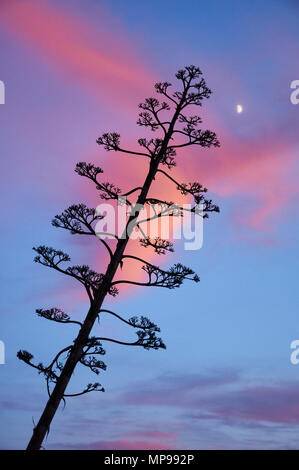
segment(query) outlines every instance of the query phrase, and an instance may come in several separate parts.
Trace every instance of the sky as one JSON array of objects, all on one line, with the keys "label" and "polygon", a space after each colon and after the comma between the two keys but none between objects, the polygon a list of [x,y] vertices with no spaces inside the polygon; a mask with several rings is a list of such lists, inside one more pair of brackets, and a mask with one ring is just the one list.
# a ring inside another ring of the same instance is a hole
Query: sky
[{"label": "sky", "polygon": [[[105,177],[127,190],[136,182],[142,184],[147,167],[134,157],[105,152],[95,141],[104,131],[120,132],[123,145],[133,149],[144,130],[136,125],[139,102],[154,94],[154,82],[167,80],[176,86],[175,72],[189,63],[199,66],[213,94],[200,111],[204,126],[216,132],[222,147],[180,152],[173,175],[181,181],[200,180],[221,210],[204,222],[202,249],[186,252],[182,240],[175,243],[175,253],[158,260],[163,268],[179,261],[198,272],[200,284],[187,283],[175,290],[133,287],[120,290],[120,295],[106,304],[122,316],[145,315],[159,325],[167,350],[149,351],[112,344],[105,345],[107,370],[98,377],[106,393],[93,393],[67,400],[65,409],[59,408],[44,446],[48,449],[299,449],[299,366],[291,363],[291,342],[299,338],[297,270],[298,250],[298,141],[299,107],[290,102],[290,83],[298,78],[298,2],[290,0],[165,1],[27,0],[0,0],[0,79],[5,85],[5,104],[0,104],[0,128],[2,224],[1,239],[1,308],[0,339],[5,345],[5,364],[0,364],[1,449],[24,449],[48,397],[43,378],[15,357],[18,349],[28,349],[38,361],[48,362],[59,349],[73,341],[78,326],[56,324],[37,317],[34,309],[60,306],[75,319],[83,318],[89,303],[77,284],[33,262],[32,247],[44,244],[69,252],[74,263],[86,263],[101,272],[105,269],[106,256],[96,240],[81,239],[51,227],[51,219],[71,204],[82,202],[94,207],[100,202],[96,190],[72,171],[78,161],[89,161],[103,168]],[[107,315],[95,329],[123,339],[133,338],[132,332]],[[80,368],[71,379],[70,391],[76,392],[95,378]],[[236,105],[241,104],[244,112],[236,113]],[[163,184],[164,195],[172,190]]]}]

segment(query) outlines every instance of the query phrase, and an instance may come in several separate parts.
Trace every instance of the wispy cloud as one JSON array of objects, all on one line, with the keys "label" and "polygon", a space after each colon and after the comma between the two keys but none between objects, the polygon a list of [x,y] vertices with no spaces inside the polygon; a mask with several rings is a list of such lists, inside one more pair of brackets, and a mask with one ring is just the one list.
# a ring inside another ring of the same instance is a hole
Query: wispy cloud
[{"label": "wispy cloud", "polygon": [[55,69],[57,73],[74,83],[78,84],[95,99],[100,99],[101,103],[108,101],[116,101],[129,110],[134,106],[134,98],[139,90],[145,90],[152,82],[152,76],[150,72],[128,45],[125,37],[114,30],[109,33],[102,29],[98,29],[70,9],[65,9],[53,5],[48,1],[39,2],[28,0],[24,2],[5,2],[1,4],[0,27],[14,38],[20,41],[23,46],[31,48],[43,63]]},{"label": "wispy cloud", "polygon": [[[105,403],[105,411],[100,411],[101,419],[97,418],[98,408],[98,400],[94,399],[88,403],[90,407],[94,401],[95,411],[93,421],[81,414],[64,423],[61,436],[62,444],[58,444],[53,438],[46,448],[108,449],[174,449],[185,448],[189,449],[246,448],[297,448],[296,437],[299,430],[299,412],[297,395],[298,383],[294,381],[274,381],[269,378],[266,384],[264,380],[250,378],[234,370],[216,370],[202,374],[165,375],[156,377],[149,383],[136,382],[129,386],[124,393],[113,393]],[[72,431],[79,423],[86,439],[77,438],[77,434]],[[88,437],[101,434],[101,439],[88,443]],[[108,423],[104,430],[100,424],[103,420]]]}]

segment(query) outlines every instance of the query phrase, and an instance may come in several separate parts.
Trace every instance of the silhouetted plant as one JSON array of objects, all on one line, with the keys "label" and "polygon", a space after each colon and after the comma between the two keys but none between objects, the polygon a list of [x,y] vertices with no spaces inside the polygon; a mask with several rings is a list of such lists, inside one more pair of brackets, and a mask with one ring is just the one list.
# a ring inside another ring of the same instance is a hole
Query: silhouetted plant
[{"label": "silhouetted plant", "polygon": [[[199,116],[185,114],[186,108],[192,105],[201,106],[204,98],[210,98],[211,91],[206,85],[199,68],[191,65],[177,72],[176,77],[181,85],[181,90],[170,93],[171,84],[167,82],[156,83],[155,90],[162,98],[162,103],[156,98],[148,98],[138,106],[141,110],[137,122],[138,126],[150,128],[153,132],[160,131],[160,137],[150,139],[141,138],[137,141],[142,151],[132,151],[121,147],[119,133],[104,133],[96,142],[106,150],[147,158],[149,162],[148,173],[143,184],[124,193],[111,182],[102,182],[98,179],[103,173],[102,169],[90,163],[80,162],[75,166],[76,173],[92,181],[103,200],[117,200],[126,204],[131,210],[123,237],[118,238],[116,234],[109,234],[117,243],[114,250],[108,242],[101,238],[102,232],[96,232],[95,224],[104,217],[83,204],[72,205],[61,214],[54,217],[52,223],[55,227],[62,228],[73,234],[96,236],[106,249],[109,255],[109,263],[104,273],[97,273],[85,265],[64,266],[71,261],[69,255],[60,250],[44,246],[34,248],[36,254],[35,261],[73,278],[84,286],[90,302],[89,310],[83,322],[72,320],[70,316],[58,308],[36,310],[39,317],[59,323],[73,323],[79,327],[79,332],[73,343],[59,351],[48,365],[34,363],[32,353],[22,350],[17,353],[17,357],[45,376],[49,398],[39,421],[35,427],[27,449],[35,450],[40,449],[45,436],[49,431],[50,424],[61,401],[68,397],[81,395],[94,391],[105,391],[99,382],[88,384],[80,393],[66,394],[66,389],[76,366],[81,364],[97,375],[106,368],[105,363],[97,357],[105,355],[102,342],[113,342],[121,345],[141,347],[147,350],[165,348],[163,341],[157,334],[161,330],[147,318],[143,316],[126,319],[113,311],[101,308],[107,294],[115,297],[118,293],[117,284],[125,284],[172,289],[179,287],[186,279],[199,283],[199,278],[192,269],[178,263],[168,269],[163,269],[139,257],[125,254],[126,246],[133,231],[136,227],[141,233],[140,244],[144,247],[151,247],[159,255],[173,251],[173,245],[170,241],[159,238],[147,236],[142,228],[142,223],[165,216],[182,216],[185,210],[207,217],[209,212],[218,212],[219,208],[210,200],[205,198],[206,188],[197,182],[185,183],[177,182],[163,167],[170,170],[177,164],[175,159],[177,149],[195,145],[205,148],[220,146],[215,132],[197,128],[202,121]],[[113,338],[97,337],[90,336],[96,320],[103,314],[110,314],[136,330],[137,341],[127,342]],[[147,196],[152,182],[160,176],[170,180],[182,195],[192,196],[195,204],[190,210],[170,202]],[[133,259],[147,275],[147,281],[139,282],[128,279],[113,280],[117,270],[128,259]],[[137,220],[145,204],[155,204],[159,209],[152,217],[142,220]],[[137,195],[137,199],[133,202],[127,197]],[[203,205],[199,212],[198,204]]]}]

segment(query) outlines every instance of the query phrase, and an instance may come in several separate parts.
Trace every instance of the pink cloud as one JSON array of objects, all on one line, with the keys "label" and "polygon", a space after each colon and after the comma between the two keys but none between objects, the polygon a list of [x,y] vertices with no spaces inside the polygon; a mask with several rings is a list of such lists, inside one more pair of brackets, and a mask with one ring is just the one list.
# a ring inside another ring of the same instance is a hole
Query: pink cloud
[{"label": "pink cloud", "polygon": [[[5,2],[1,4],[0,24],[3,30],[36,53],[39,59],[69,81],[76,83],[90,96],[105,104],[118,103],[120,111],[136,115],[139,98],[149,94],[155,79],[148,66],[134,52],[128,42],[124,31],[109,32],[100,17],[100,28],[83,17],[78,17],[74,11],[51,5],[49,1],[35,2],[29,0],[25,2]],[[272,222],[279,219],[278,215],[298,194],[297,184],[292,179],[292,169],[296,158],[294,145],[273,128],[269,133],[258,138],[242,139],[234,135],[234,129],[230,129],[220,122],[221,117],[210,116],[210,126],[218,132],[222,147],[216,151],[204,151],[195,157],[195,151],[190,153],[191,157],[183,153],[178,156],[178,169],[173,174],[182,181],[188,179],[193,180],[193,174],[200,174],[200,182],[205,185],[220,198],[216,201],[221,205],[221,199],[234,198],[235,204],[232,219],[235,224],[257,230],[270,231],[273,227]],[[107,169],[112,171],[115,178],[126,179],[126,190],[134,182],[141,183],[144,174],[143,161],[134,158],[123,158],[120,170],[114,159],[107,161]],[[174,191],[167,184],[161,195],[171,199]]]},{"label": "pink cloud", "polygon": [[36,2],[29,0],[25,2],[2,2],[1,6],[0,25],[2,29],[20,41],[23,46],[29,47],[38,54],[39,59],[50,66],[73,83],[78,83],[95,99],[100,99],[101,103],[113,99],[130,111],[134,105],[134,98],[141,89],[143,93],[151,84],[153,80],[150,72],[131,50],[124,36],[114,32],[107,32],[102,28],[97,29],[82,17],[78,17],[73,11],[55,7],[48,1]]},{"label": "pink cloud", "polygon": [[185,177],[191,178],[193,174],[199,174],[201,180],[212,192],[216,194],[217,202],[221,207],[221,199],[233,197],[235,202],[233,220],[236,224],[259,230],[268,231],[273,228],[272,219],[275,218],[276,227],[281,216],[281,210],[287,207],[299,194],[298,186],[293,179],[293,166],[298,158],[293,145],[278,137],[242,140],[233,137],[228,129],[221,129],[218,125],[216,129],[221,141],[221,148],[208,154],[204,152],[196,156],[194,151],[183,157],[185,161],[184,168]]},{"label": "pink cloud", "polygon": [[256,421],[261,422],[276,423],[299,424],[298,382],[292,383],[279,383],[268,386],[245,387],[242,389],[234,392],[228,396],[222,397],[211,406],[212,416],[214,419],[231,420]]},{"label": "pink cloud", "polygon": [[89,448],[92,449],[115,450],[169,450],[172,448],[167,445],[155,442],[145,441],[138,441],[122,440],[117,441],[101,441],[93,443]]},{"label": "pink cloud", "polygon": [[158,385],[149,390],[148,387],[135,387],[134,391],[122,394],[121,400],[125,403],[134,406],[172,407],[177,410],[188,411],[188,417],[194,419],[218,420],[233,425],[243,424],[248,426],[250,422],[261,423],[278,423],[292,425],[299,425],[298,383],[296,381],[290,382],[270,382],[266,387],[256,380],[256,384],[247,383],[237,374],[223,373],[206,376],[184,376],[158,378]]},{"label": "pink cloud", "polygon": [[177,433],[167,433],[159,431],[140,431],[140,430],[137,432],[133,432],[127,433],[128,438],[129,437],[135,437],[136,439],[136,433],[140,437],[144,438],[148,438],[156,440],[161,440],[165,439],[167,440],[171,439],[175,439],[178,437]]}]

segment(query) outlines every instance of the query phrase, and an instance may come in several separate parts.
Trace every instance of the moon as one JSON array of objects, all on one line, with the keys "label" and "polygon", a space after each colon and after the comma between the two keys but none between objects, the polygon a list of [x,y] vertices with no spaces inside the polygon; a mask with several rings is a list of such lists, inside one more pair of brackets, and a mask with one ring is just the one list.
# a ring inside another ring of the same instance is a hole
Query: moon
[{"label": "moon", "polygon": [[243,112],[243,106],[239,104],[236,106],[237,113],[239,114]]}]

